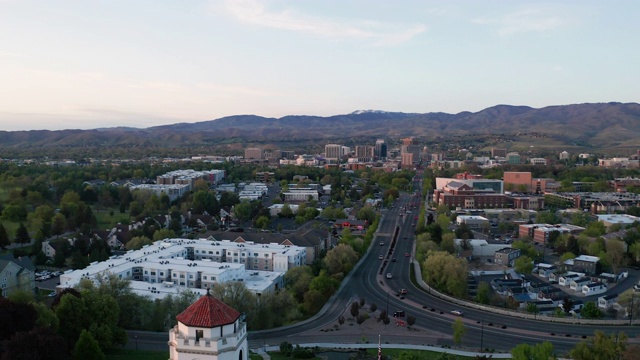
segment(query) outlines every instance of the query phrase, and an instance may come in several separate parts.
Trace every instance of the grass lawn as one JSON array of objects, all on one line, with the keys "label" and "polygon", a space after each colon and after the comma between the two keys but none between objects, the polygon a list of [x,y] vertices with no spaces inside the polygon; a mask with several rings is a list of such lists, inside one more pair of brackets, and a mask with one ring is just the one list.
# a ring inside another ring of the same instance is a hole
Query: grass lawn
[{"label": "grass lawn", "polygon": [[[101,230],[110,229],[115,225],[119,223],[127,222],[131,219],[128,212],[120,213],[119,210],[114,208],[114,209],[103,210],[97,211],[93,211],[94,216],[95,215],[97,223],[96,227]],[[113,215],[111,215],[111,211],[113,211]]]},{"label": "grass lawn", "polygon": [[124,349],[116,349],[110,351],[106,353],[106,360],[139,360],[137,359],[146,360],[166,360],[170,357],[168,351],[140,351]]},{"label": "grass lawn", "polygon": [[[294,358],[288,357],[279,352],[268,352],[272,360],[277,360],[292,359]],[[311,358],[311,360],[321,360],[321,358],[317,357],[313,357],[315,358]]]}]

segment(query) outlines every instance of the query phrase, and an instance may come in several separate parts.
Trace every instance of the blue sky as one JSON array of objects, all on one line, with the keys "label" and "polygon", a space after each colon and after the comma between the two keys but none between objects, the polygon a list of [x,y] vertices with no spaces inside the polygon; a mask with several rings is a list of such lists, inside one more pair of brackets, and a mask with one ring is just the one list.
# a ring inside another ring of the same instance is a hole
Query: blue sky
[{"label": "blue sky", "polygon": [[640,50],[636,43],[640,28],[640,2],[628,1],[386,1],[364,0],[267,1],[63,0],[0,0],[0,130],[61,129],[84,129],[121,126],[144,127],[181,122],[196,122],[237,114],[253,114],[271,117],[306,114],[327,116],[365,109],[410,112],[446,112],[477,111],[497,104],[528,105],[533,107],[588,102],[638,102]]}]

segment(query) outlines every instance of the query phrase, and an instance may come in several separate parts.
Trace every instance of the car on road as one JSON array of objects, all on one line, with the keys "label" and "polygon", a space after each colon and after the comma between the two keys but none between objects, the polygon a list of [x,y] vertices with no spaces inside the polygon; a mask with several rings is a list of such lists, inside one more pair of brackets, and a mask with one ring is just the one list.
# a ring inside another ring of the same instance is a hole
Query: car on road
[{"label": "car on road", "polygon": [[400,317],[404,317],[405,315],[405,311],[396,311],[393,313],[393,317],[397,318]]},{"label": "car on road", "polygon": [[384,241],[380,241],[379,245],[382,246],[384,246]]},{"label": "car on road", "polygon": [[452,310],[450,313],[453,315],[459,316],[463,316],[463,312],[459,310]]},{"label": "car on road", "polygon": [[408,292],[409,291],[405,289],[401,289],[399,293],[402,295],[406,295]]},{"label": "car on road", "polygon": [[394,258],[396,257],[392,258],[392,262],[396,262],[396,258]]},{"label": "car on road", "polygon": [[384,258],[384,256],[383,255],[379,255],[378,259],[379,257],[379,260],[383,260]]},{"label": "car on road", "polygon": [[405,253],[404,255],[405,257],[409,257],[410,255],[410,253]]},{"label": "car on road", "polygon": [[392,274],[391,273],[387,273],[386,276],[387,279],[392,279]]}]

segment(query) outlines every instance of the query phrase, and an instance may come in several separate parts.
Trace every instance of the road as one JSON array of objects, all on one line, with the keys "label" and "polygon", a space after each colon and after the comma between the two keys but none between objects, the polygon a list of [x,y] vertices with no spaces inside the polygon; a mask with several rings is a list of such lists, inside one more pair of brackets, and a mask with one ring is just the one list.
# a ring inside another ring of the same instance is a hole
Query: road
[{"label": "road", "polygon": [[[640,335],[639,327],[565,324],[523,319],[466,308],[454,307],[449,303],[434,296],[413,284],[410,277],[410,263],[413,258],[414,214],[400,216],[403,208],[416,200],[410,195],[403,193],[391,209],[386,210],[371,248],[354,269],[344,280],[340,288],[320,313],[307,321],[289,326],[270,330],[249,333],[249,348],[257,348],[265,345],[277,345],[284,341],[296,344],[326,342],[357,343],[364,336],[371,338],[379,334],[362,334],[358,336],[338,336],[320,330],[331,326],[351,302],[364,298],[367,304],[375,303],[379,309],[387,309],[390,314],[397,310],[404,310],[407,316],[416,317],[416,326],[443,334],[434,339],[384,334],[387,343],[427,345],[454,345],[451,339],[452,324],[457,317],[448,313],[455,308],[465,312],[462,318],[466,331],[461,345],[470,349],[486,348],[507,351],[517,344],[524,343],[534,344],[543,341],[552,341],[557,352],[565,352],[585,337],[593,334],[596,329],[608,332],[625,332],[632,340]],[[167,333],[130,332],[129,348],[133,348],[135,338],[139,349],[166,349]],[[402,287],[409,292],[403,300],[394,294]],[[386,273],[392,273],[392,279],[386,279]],[[384,255],[384,260],[379,260],[380,253]],[[380,240],[384,242],[384,246],[379,245]],[[396,228],[398,232],[394,238]]]}]

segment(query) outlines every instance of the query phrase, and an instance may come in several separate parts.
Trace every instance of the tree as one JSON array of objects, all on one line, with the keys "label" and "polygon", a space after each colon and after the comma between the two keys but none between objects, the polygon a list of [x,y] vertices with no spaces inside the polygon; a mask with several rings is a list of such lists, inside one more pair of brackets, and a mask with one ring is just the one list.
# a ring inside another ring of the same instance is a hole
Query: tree
[{"label": "tree", "polygon": [[476,298],[475,296],[476,301],[482,304],[489,304],[490,298],[490,294],[491,290],[490,286],[487,282],[483,281],[481,281],[478,285],[476,292]]},{"label": "tree", "polygon": [[359,314],[359,307],[358,303],[354,301],[351,305],[350,308],[350,313],[354,318],[358,316]]},{"label": "tree", "polygon": [[563,310],[565,314],[569,314],[570,312],[573,308],[574,303],[572,299],[568,296],[564,296],[562,306],[562,310]]},{"label": "tree", "polygon": [[425,282],[439,290],[443,291],[455,296],[461,297],[466,294],[468,269],[466,260],[455,256],[446,252],[440,251],[437,251],[429,253],[421,268],[425,269],[423,273],[423,278]]},{"label": "tree", "polygon": [[534,303],[527,303],[526,310],[527,313],[536,315],[539,313],[539,309],[537,305]]},{"label": "tree", "polygon": [[152,244],[152,240],[145,236],[137,236],[132,238],[125,244],[125,248],[128,250],[136,250],[141,249],[144,245],[148,245]]},{"label": "tree", "polygon": [[602,315],[602,313],[595,302],[591,301],[592,302],[587,302],[584,306],[581,311],[581,313],[584,318],[591,319],[600,318]]},{"label": "tree", "polygon": [[0,327],[0,342],[10,338],[15,333],[28,331],[34,327],[37,319],[37,315],[36,311],[32,305],[23,303],[17,303],[7,299],[0,297],[0,319],[2,323]]},{"label": "tree", "polygon": [[[233,281],[229,281],[221,284],[218,284],[211,289],[211,294],[218,299],[241,313],[249,313],[254,303],[256,303],[256,298],[254,294],[247,289],[246,285],[242,282]],[[187,303],[185,308],[191,303]],[[193,301],[195,301],[194,297]]]},{"label": "tree", "polygon": [[620,358],[625,351],[627,342],[627,336],[623,333],[606,335],[603,331],[595,331],[594,335],[591,339],[582,341],[569,351],[570,358],[574,360],[599,360],[603,359],[608,360],[615,360]]},{"label": "tree", "polygon": [[453,339],[455,344],[460,344],[463,336],[466,331],[463,321],[458,318],[459,319],[456,319],[452,325],[453,333]]},{"label": "tree", "polygon": [[606,242],[605,246],[606,250],[605,256],[606,260],[609,264],[614,274],[618,274],[620,267],[624,265],[625,255],[626,252],[625,247],[625,243],[619,240],[611,239]]},{"label": "tree", "polygon": [[93,337],[90,332],[86,330],[82,330],[78,340],[75,344],[72,354],[74,360],[104,360],[105,356],[100,347],[98,343]]},{"label": "tree", "polygon": [[462,223],[461,225],[456,228],[455,233],[456,238],[461,239],[473,239],[474,235],[472,231],[468,226],[466,223]]},{"label": "tree", "polygon": [[64,232],[67,226],[66,223],[66,219],[64,215],[60,213],[56,213],[53,218],[52,223],[52,231],[53,235],[59,236],[60,235]]},{"label": "tree", "polygon": [[266,216],[261,216],[257,218],[255,222],[256,223],[256,227],[263,229],[267,229],[269,226],[271,222],[271,220]]},{"label": "tree", "polygon": [[81,332],[88,327],[88,323],[91,319],[87,317],[86,305],[81,297],[74,296],[73,294],[64,294],[59,298],[59,302],[54,310],[60,322],[59,334],[63,337],[67,344],[75,344]]},{"label": "tree", "polygon": [[407,316],[407,324],[409,328],[414,325],[415,325],[416,319],[414,316]]},{"label": "tree", "polygon": [[552,343],[547,341],[543,341],[545,342],[538,343],[534,345],[530,345],[525,343],[518,345],[511,350],[512,359],[517,360],[551,360],[556,358],[554,355],[554,348]]},{"label": "tree", "polygon": [[374,210],[371,206],[365,206],[360,209],[356,215],[357,219],[362,220],[366,220],[370,224],[374,222],[376,217],[376,214]]},{"label": "tree", "polygon": [[304,294],[309,290],[309,284],[313,278],[313,273],[311,267],[307,266],[299,266],[289,269],[284,275],[286,287],[295,297],[297,301],[301,303],[304,299]]},{"label": "tree", "polygon": [[251,219],[252,215],[252,208],[250,202],[246,201],[243,201],[234,206],[234,213],[236,217],[242,221],[247,221]]},{"label": "tree", "polygon": [[287,218],[291,218],[295,215],[294,214],[289,204],[284,204],[279,214],[277,215],[280,217]]},{"label": "tree", "polygon": [[160,229],[156,231],[155,231],[153,235],[153,240],[154,242],[160,240],[162,240],[170,238],[174,238],[176,235],[174,231],[169,229]]},{"label": "tree", "polygon": [[455,234],[451,233],[447,233],[442,236],[442,240],[440,244],[440,250],[445,251],[451,254],[455,254],[457,251],[456,252],[455,239]]},{"label": "tree", "polygon": [[322,261],[326,268],[329,275],[332,275],[340,273],[345,274],[349,272],[357,262],[359,257],[351,245],[339,244],[328,252]]},{"label": "tree", "polygon": [[636,296],[633,287],[621,293],[617,299],[617,303],[624,309],[626,309],[627,314],[630,319],[635,319],[640,317],[640,296]]},{"label": "tree", "polygon": [[25,223],[20,223],[19,227],[16,230],[15,238],[15,242],[21,244],[27,244],[31,242],[31,238],[27,229],[24,224]]},{"label": "tree", "polygon": [[0,221],[0,248],[4,250],[8,246],[10,245],[10,242],[6,229],[2,223]]},{"label": "tree", "polygon": [[64,360],[68,358],[68,354],[64,340],[60,336],[56,334],[54,330],[46,327],[37,327],[28,331],[17,332],[8,340],[4,342],[3,352],[0,358],[3,360],[24,359],[55,360]]},{"label": "tree", "polygon": [[519,273],[527,275],[531,274],[533,270],[533,262],[529,257],[525,255],[518,258],[514,261],[514,269]]}]

